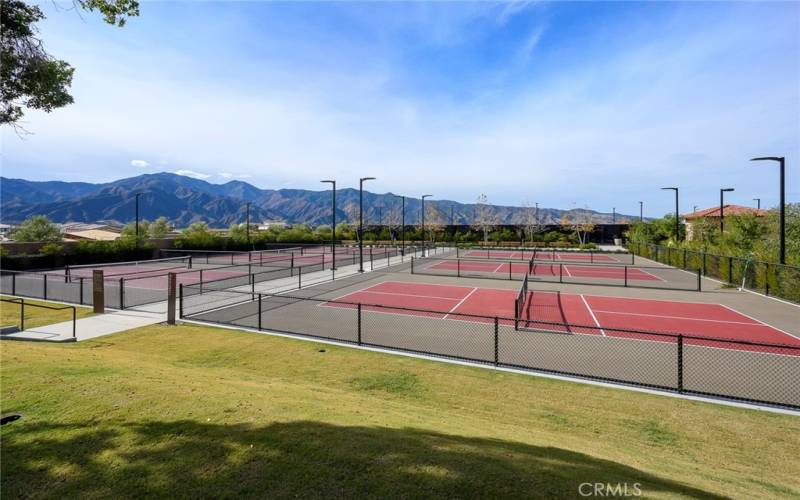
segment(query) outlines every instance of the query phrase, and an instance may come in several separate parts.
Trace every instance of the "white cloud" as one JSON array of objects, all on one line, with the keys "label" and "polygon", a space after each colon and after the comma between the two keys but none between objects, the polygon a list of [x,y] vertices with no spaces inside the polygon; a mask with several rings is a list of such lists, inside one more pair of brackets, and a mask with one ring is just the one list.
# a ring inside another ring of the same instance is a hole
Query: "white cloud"
[{"label": "white cloud", "polygon": [[219,176],[224,178],[227,179],[247,179],[252,178],[252,175],[248,174],[240,174],[225,172],[223,172],[218,174]]},{"label": "white cloud", "polygon": [[149,166],[149,162],[148,162],[144,160],[131,160],[130,164],[135,167],[145,167]]},{"label": "white cloud", "polygon": [[212,175],[198,172],[191,170],[186,169],[182,169],[174,172],[175,174],[203,180],[208,179],[212,177]]}]

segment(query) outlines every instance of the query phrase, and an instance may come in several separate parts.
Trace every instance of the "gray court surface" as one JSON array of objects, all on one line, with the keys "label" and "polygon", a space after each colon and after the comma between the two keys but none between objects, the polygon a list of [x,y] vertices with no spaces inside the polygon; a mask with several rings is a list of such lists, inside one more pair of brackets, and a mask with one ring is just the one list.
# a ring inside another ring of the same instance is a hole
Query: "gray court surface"
[{"label": "gray court surface", "polygon": [[[676,339],[649,340],[531,331],[514,331],[512,320],[490,318],[455,315],[442,319],[440,315],[389,307],[370,307],[328,302],[385,281],[401,281],[516,290],[520,282],[410,274],[410,263],[405,263],[379,271],[350,276],[279,293],[259,293],[256,289],[207,290],[201,295],[195,287],[185,287],[182,308],[186,319],[307,336],[496,365],[586,377],[689,393],[711,395],[800,407],[800,350],[785,348],[730,348],[730,344],[695,345],[686,341],[680,349]],[[721,288],[711,280],[704,280],[704,292],[641,289],[550,283],[531,283],[532,287],[563,290],[571,293],[713,303],[721,303],[799,337],[798,308],[749,293]]]}]

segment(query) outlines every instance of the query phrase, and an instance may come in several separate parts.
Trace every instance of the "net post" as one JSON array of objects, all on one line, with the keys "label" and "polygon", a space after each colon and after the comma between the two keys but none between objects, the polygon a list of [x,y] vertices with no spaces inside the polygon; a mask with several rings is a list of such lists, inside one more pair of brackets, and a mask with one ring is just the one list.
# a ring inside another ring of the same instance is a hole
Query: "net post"
[{"label": "net post", "polygon": [[457,258],[457,277],[461,277],[460,266],[460,259]]},{"label": "net post", "polygon": [[509,261],[508,264],[508,271],[509,280],[512,280],[512,262],[514,261]]},{"label": "net post", "polygon": [[413,274],[414,274],[414,257],[412,254],[411,259],[411,264],[410,273]]},{"label": "net post", "polygon": [[357,306],[357,344],[360,345],[362,344],[362,304],[359,302]]},{"label": "net post", "polygon": [[677,388],[678,392],[682,393],[684,389],[683,357],[684,351],[684,339],[683,335],[678,335],[677,350]]},{"label": "net post", "polygon": [[624,267],[624,287],[628,287],[628,267],[627,265],[622,267]]},{"label": "net post", "polygon": [[190,256],[188,258],[188,269],[193,269],[193,258],[194,257]]},{"label": "net post", "polygon": [[698,267],[697,272],[697,291],[700,292],[701,290],[702,276],[701,271]]},{"label": "net post", "polygon": [[594,261],[594,253],[591,249],[590,251],[590,263],[593,263]]},{"label": "net post", "polygon": [[563,283],[563,268],[564,264],[563,263],[559,263],[559,283]]},{"label": "net post", "polygon": [[290,267],[293,268],[294,266],[294,253],[291,253],[290,256]]},{"label": "net post", "polygon": [[499,366],[499,318],[495,315],[494,322],[494,362],[495,366]]},{"label": "net post", "polygon": [[514,317],[515,315],[514,322],[514,327],[515,331],[519,331],[519,319],[518,315],[519,307],[519,300],[517,297],[514,302],[515,302],[514,312],[515,311]]}]

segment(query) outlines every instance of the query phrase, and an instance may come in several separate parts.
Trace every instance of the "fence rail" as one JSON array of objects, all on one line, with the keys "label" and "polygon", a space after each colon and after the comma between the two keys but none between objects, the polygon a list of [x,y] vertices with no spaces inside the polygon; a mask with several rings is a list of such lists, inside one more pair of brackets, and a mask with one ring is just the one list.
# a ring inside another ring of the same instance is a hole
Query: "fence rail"
[{"label": "fence rail", "polygon": [[780,264],[739,257],[717,255],[695,250],[675,248],[652,244],[636,243],[629,243],[628,248],[639,256],[682,269],[700,269],[702,275],[712,277],[739,287],[777,297],[800,304],[800,267]]},{"label": "fence rail", "polygon": [[181,317],[196,321],[284,333],[308,337],[514,368],[567,375],[646,387],[679,393],[715,396],[744,401],[800,408],[800,346],[749,342],[681,334],[612,328],[536,320],[528,321],[517,331],[514,327],[515,319],[374,304],[288,295],[222,290],[193,295],[187,293],[196,285],[182,287],[179,300]]}]

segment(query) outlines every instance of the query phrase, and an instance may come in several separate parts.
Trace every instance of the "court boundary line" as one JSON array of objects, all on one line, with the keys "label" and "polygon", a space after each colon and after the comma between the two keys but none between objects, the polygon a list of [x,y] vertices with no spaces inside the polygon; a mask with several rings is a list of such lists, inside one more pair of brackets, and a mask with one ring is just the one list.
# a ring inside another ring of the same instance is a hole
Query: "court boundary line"
[{"label": "court boundary line", "polygon": [[718,304],[721,306],[733,312],[741,315],[755,321],[760,324],[774,329],[784,334],[797,340],[800,340],[800,336],[796,336],[779,328],[770,325],[760,320],[749,315],[736,310],[729,306],[722,304]]},{"label": "court boundary line", "polygon": [[607,336],[605,332],[596,317],[591,307],[590,307],[583,294],[579,294],[580,297],[595,323],[595,324],[599,329],[603,337]]},{"label": "court boundary line", "polygon": [[449,314],[457,314],[459,313],[455,312],[457,308],[461,306],[470,296],[478,290],[481,288],[479,287],[473,287],[473,289],[454,306],[451,309],[442,319],[448,319]]}]

